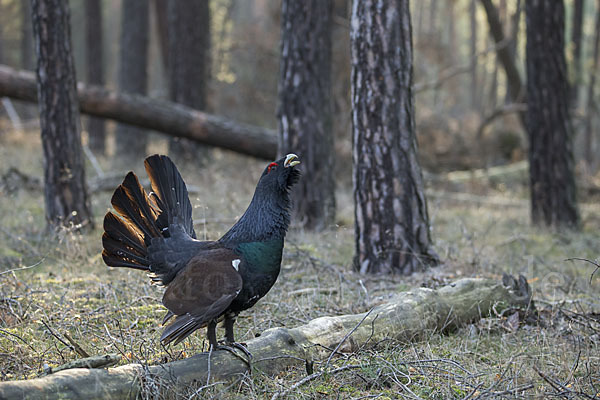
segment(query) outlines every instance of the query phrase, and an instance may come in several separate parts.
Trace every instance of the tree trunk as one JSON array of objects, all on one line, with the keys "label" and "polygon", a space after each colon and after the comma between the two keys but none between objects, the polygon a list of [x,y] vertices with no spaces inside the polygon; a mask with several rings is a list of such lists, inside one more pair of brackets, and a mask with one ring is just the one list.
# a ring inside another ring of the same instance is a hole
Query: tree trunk
[{"label": "tree trunk", "polygon": [[[496,51],[498,59],[504,68],[506,76],[508,89],[512,96],[512,101],[516,103],[522,102],[525,98],[521,76],[516,66],[514,57],[506,40],[501,22],[497,11],[491,0],[480,0],[486,13],[491,34],[495,42],[499,46]],[[524,120],[524,114],[521,119]]]},{"label": "tree trunk", "polygon": [[525,7],[527,26],[526,62],[527,72],[527,88],[528,98],[527,121],[529,141],[530,180],[531,188],[531,214],[533,223],[551,226],[569,226],[577,229],[579,223],[579,215],[576,200],[576,193],[573,161],[572,132],[568,111],[568,85],[566,65],[564,53],[564,1],[527,0]]},{"label": "tree trunk", "polygon": [[[112,92],[100,87],[89,86],[79,83],[78,88],[79,104],[81,111],[87,114],[111,119],[125,123],[159,131],[171,135],[187,138],[201,143],[219,147],[243,154],[273,161],[277,155],[277,137],[275,132],[261,127],[238,123],[227,118],[208,114],[177,104],[132,94]],[[21,100],[33,102],[37,102],[36,83],[32,74],[25,71],[16,71],[8,67],[0,65],[0,96],[6,96]]]},{"label": "tree trunk", "polygon": [[168,31],[168,0],[154,0],[153,2],[156,20],[157,33],[161,55],[162,64],[163,64],[164,71],[168,71],[168,61],[169,57],[168,52],[168,44],[169,40]]},{"label": "tree trunk", "polygon": [[573,110],[577,108],[579,88],[582,76],[582,40],[583,22],[584,0],[574,0],[573,7],[573,13],[571,31],[571,56],[572,62],[571,66],[570,107]]},{"label": "tree trunk", "polygon": [[355,210],[355,237],[356,247],[355,266],[363,273],[397,273],[408,274],[437,263],[438,258],[432,248],[427,207],[424,191],[421,170],[417,160],[414,109],[411,25],[408,0],[398,0],[380,3],[366,0],[353,2],[351,31],[352,69],[353,171]]},{"label": "tree trunk", "polygon": [[[149,5],[148,1],[130,0],[122,0],[122,6],[120,48],[119,53],[118,87],[121,92],[140,94],[146,94],[147,88],[147,59],[149,35]],[[146,154],[147,132],[140,128],[119,124],[116,130],[116,156],[122,159],[134,160],[143,158]]]},{"label": "tree trunk", "polygon": [[[509,50],[513,60],[516,65],[518,57],[518,43],[520,28],[520,24],[523,6],[521,0],[517,0],[515,12],[513,14],[510,19],[511,23],[510,37]],[[514,97],[510,90],[511,90],[509,85],[506,85],[506,94],[504,102],[507,104],[512,103]]]},{"label": "tree trunk", "polygon": [[584,135],[585,148],[584,157],[592,172],[594,168],[594,159],[596,145],[594,139],[595,130],[594,129],[594,114],[597,110],[595,98],[595,94],[596,76],[598,72],[598,68],[600,44],[600,0],[599,0],[596,12],[595,31],[593,49],[593,56],[592,65],[590,71],[590,79],[588,85],[585,125],[585,137]]},{"label": "tree trunk", "polygon": [[478,64],[476,55],[478,51],[477,44],[477,33],[478,29],[477,24],[477,15],[476,0],[471,0],[469,12],[470,16],[470,45],[471,67],[471,85],[470,89],[471,101],[471,107],[475,110],[480,111],[481,107],[478,95]]},{"label": "tree trunk", "polygon": [[[168,49],[169,61],[168,65],[169,97],[171,101],[199,110],[204,110],[206,106],[206,99],[210,67],[210,27],[209,2],[205,0],[182,1],[178,0],[168,0]],[[197,162],[209,157],[209,149],[179,138],[171,138],[169,145],[169,152],[181,159],[193,160]]]},{"label": "tree trunk", "polygon": [[21,40],[20,44],[21,68],[27,70],[33,71],[35,69],[34,60],[33,37],[31,17],[32,19],[31,7],[31,3],[27,0],[20,1],[21,13]]},{"label": "tree trunk", "polygon": [[[104,86],[104,69],[102,15],[101,0],[85,0],[85,7],[86,29],[86,54],[87,82],[91,84]],[[89,147],[94,152],[98,154],[104,155],[106,150],[105,141],[106,141],[105,122],[102,118],[89,117],[87,127]]]},{"label": "tree trunk", "polygon": [[[430,336],[435,332],[449,332],[484,317],[495,316],[510,308],[532,311],[531,291],[524,277],[515,278],[505,275],[502,283],[483,279],[463,279],[435,290],[424,288],[397,294],[391,300],[374,308],[367,313],[317,318],[302,326],[294,328],[272,328],[247,343],[248,350],[253,354],[252,369],[264,374],[275,375],[292,366],[303,367],[311,364],[314,359],[325,361],[336,350],[339,354],[355,352],[367,345],[391,339],[409,342]],[[195,392],[197,387],[230,378],[235,378],[247,372],[247,365],[228,351],[215,351],[209,357],[208,353],[202,353],[189,358],[160,365],[146,366],[131,364],[109,369],[68,369],[40,378],[28,380],[0,382],[0,398],[57,399],[124,399],[173,397],[172,387],[177,385],[179,394],[188,387],[190,395]]]},{"label": "tree trunk", "polygon": [[332,7],[332,0],[284,0],[282,4],[282,31],[279,88],[279,107],[278,111],[280,142],[279,151],[281,155],[290,152],[299,154],[303,164],[303,178],[294,190],[296,220],[300,221],[305,228],[320,230],[333,225],[335,217],[335,183],[333,177],[334,158],[331,101],[331,65],[332,49],[331,45]]},{"label": "tree trunk", "polygon": [[85,181],[80,132],[75,73],[71,46],[69,12],[67,0],[32,0],[32,21],[37,53],[37,86],[44,164],[45,205],[47,222],[52,226],[72,226],[87,225],[91,227],[93,222]]}]

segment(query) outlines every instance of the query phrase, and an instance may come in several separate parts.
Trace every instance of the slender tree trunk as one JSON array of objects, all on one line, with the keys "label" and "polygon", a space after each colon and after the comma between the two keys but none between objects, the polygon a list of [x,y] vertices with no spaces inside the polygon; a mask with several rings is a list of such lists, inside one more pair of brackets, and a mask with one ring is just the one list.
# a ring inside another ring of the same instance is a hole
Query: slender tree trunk
[{"label": "slender tree trunk", "polygon": [[577,108],[578,96],[582,73],[582,42],[583,18],[584,0],[574,0],[573,7],[573,13],[571,31],[571,56],[572,60],[571,69],[570,106],[573,110]]},{"label": "slender tree trunk", "polygon": [[527,38],[526,53],[528,106],[527,113],[528,122],[532,221],[536,224],[544,224],[548,226],[569,226],[577,229],[579,223],[579,215],[577,206],[573,160],[572,133],[568,110],[568,83],[564,47],[564,1],[527,0],[525,7],[527,26]]},{"label": "slender tree trunk", "polygon": [[[497,56],[505,71],[507,80],[507,85],[513,97],[512,100],[516,103],[523,101],[525,97],[521,76],[518,70],[512,53],[506,44],[497,48]],[[497,11],[491,0],[480,0],[485,10],[491,34],[495,41],[496,45],[505,44],[505,37],[502,25]]]},{"label": "slender tree trunk", "polygon": [[168,0],[154,0],[153,2],[156,19],[157,35],[158,33],[159,44],[164,71],[168,71],[168,61],[169,57],[168,52],[169,43],[168,26]]},{"label": "slender tree trunk", "polygon": [[[119,53],[118,87],[121,92],[141,94],[146,94],[147,88],[147,60],[149,33],[149,5],[148,1],[130,0],[122,0],[122,6],[120,48]],[[146,154],[147,132],[140,128],[119,124],[116,130],[116,155],[122,159],[142,159]]]},{"label": "slender tree trunk", "polygon": [[38,95],[43,153],[44,153],[44,176],[46,217],[51,226],[92,225],[92,216],[86,187],[82,154],[75,74],[70,36],[69,8],[66,0],[32,0],[33,31],[36,43]]},{"label": "slender tree trunk", "polygon": [[477,45],[477,30],[478,32],[476,13],[477,13],[476,2],[478,0],[471,0],[470,3],[469,13],[470,17],[470,54],[472,58],[471,61],[471,86],[470,90],[471,98],[471,104],[472,108],[479,111],[480,109],[480,103],[478,97],[478,65],[476,55],[478,50]]},{"label": "slender tree trunk", "polygon": [[595,151],[595,145],[594,136],[595,132],[594,127],[594,114],[597,110],[595,99],[595,94],[596,76],[598,73],[598,68],[600,44],[600,0],[599,0],[596,12],[595,30],[594,41],[592,66],[590,72],[590,78],[588,86],[585,127],[585,134],[584,138],[585,144],[585,151],[584,155],[588,166],[593,168]]},{"label": "slender tree trunk", "polygon": [[448,57],[448,63],[451,67],[456,64],[456,57],[458,54],[458,49],[456,37],[456,0],[449,0],[446,6],[446,16],[448,28],[448,41],[447,45],[448,49],[447,51]]},{"label": "slender tree trunk", "polygon": [[[31,5],[30,0],[22,0],[20,3],[21,24],[20,57],[21,69],[32,71],[36,69],[34,57],[35,56],[33,42],[32,18]],[[29,105],[19,105],[18,109],[21,116],[27,119],[37,117],[37,109]]]},{"label": "slender tree trunk", "polygon": [[[206,106],[206,98],[210,68],[210,18],[208,0],[196,0],[184,2],[179,0],[168,0],[168,8],[169,64],[168,68],[169,82],[169,96],[171,101],[191,107],[198,110],[204,110]],[[210,156],[209,149],[183,139],[173,138],[169,144],[169,152],[187,160],[201,161]]]},{"label": "slender tree trunk", "polygon": [[20,2],[21,12],[21,55],[21,69],[29,70],[33,71],[35,69],[34,60],[33,37],[31,18],[32,18],[31,8],[31,4],[29,0],[24,0]]},{"label": "slender tree trunk", "polygon": [[438,0],[430,0],[429,17],[429,33],[436,35],[437,33],[437,26],[438,4]]},{"label": "slender tree trunk", "polygon": [[[104,85],[104,69],[102,15],[101,0],[85,0],[86,27],[86,54],[87,82],[91,84],[102,86]],[[106,139],[105,126],[105,121],[99,118],[89,117],[87,127],[89,145],[91,150],[98,154],[105,154],[106,148],[105,143]]]},{"label": "slender tree trunk", "polygon": [[[4,38],[3,27],[4,26],[0,25],[0,63],[4,63],[5,62],[4,57]],[[0,1],[0,14],[2,11],[2,4]]]},{"label": "slender tree trunk", "polygon": [[383,2],[364,0],[353,2],[351,29],[352,70],[353,172],[355,211],[355,239],[356,247],[355,266],[361,273],[397,273],[408,274],[436,263],[438,259],[432,247],[427,209],[421,170],[417,160],[414,108],[411,24],[408,0],[398,0]]},{"label": "slender tree trunk", "polygon": [[[518,55],[518,49],[520,25],[521,18],[523,6],[521,0],[517,0],[515,12],[513,14],[510,19],[511,23],[510,38],[509,51],[514,62],[517,63]],[[512,102],[515,97],[511,92],[511,86],[507,84],[506,89],[505,103],[508,104]]]},{"label": "slender tree trunk", "polygon": [[295,152],[299,154],[303,164],[303,178],[294,190],[296,218],[308,229],[323,229],[332,225],[335,217],[335,204],[333,171],[334,157],[331,106],[331,48],[332,0],[282,0],[282,28],[278,115],[280,139],[279,153]]}]

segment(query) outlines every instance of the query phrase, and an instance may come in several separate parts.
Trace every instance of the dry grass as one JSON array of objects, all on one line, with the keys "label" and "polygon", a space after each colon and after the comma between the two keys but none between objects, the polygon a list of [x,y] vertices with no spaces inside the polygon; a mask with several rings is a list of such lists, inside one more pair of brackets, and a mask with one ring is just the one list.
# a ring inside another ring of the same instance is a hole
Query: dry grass
[{"label": "dry grass", "polygon": [[[236,326],[237,339],[244,342],[270,327],[300,325],[318,316],[362,312],[399,291],[422,285],[434,287],[463,276],[499,277],[504,272],[525,274],[533,288],[540,315],[539,321],[516,325],[505,316],[486,319],[448,335],[432,334],[425,342],[401,343],[391,339],[334,361],[329,371],[289,391],[290,398],[457,398],[600,398],[600,272],[589,282],[594,266],[583,262],[564,261],[571,257],[594,259],[600,254],[600,206],[583,206],[583,232],[548,232],[529,227],[527,205],[524,200],[514,206],[500,206],[486,201],[458,201],[450,195],[430,199],[430,210],[437,249],[445,264],[428,272],[409,277],[360,276],[350,269],[353,252],[352,211],[348,188],[341,188],[339,225],[320,235],[293,229],[288,236],[282,273],[275,287],[257,306],[241,315]],[[27,379],[41,374],[46,366],[55,366],[80,357],[67,344],[66,333],[90,354],[121,353],[123,364],[133,361],[152,364],[190,356],[207,348],[201,331],[181,345],[164,349],[159,345],[160,321],[165,311],[160,304],[161,289],[150,285],[142,272],[123,269],[107,269],[100,257],[100,228],[81,237],[67,230],[51,236],[45,230],[42,195],[38,192],[3,188],[0,197],[0,380]],[[199,235],[214,239],[223,233],[246,207],[263,163],[218,152],[211,164],[200,172],[189,165],[182,169],[185,180],[201,190],[192,196]],[[200,397],[235,398],[266,398],[291,387],[307,375],[303,369],[282,370],[274,379],[257,372],[239,381],[201,389],[179,388],[168,396],[185,398],[194,393]],[[12,166],[32,175],[42,176],[41,152],[35,136],[12,134],[2,138],[0,175]],[[469,186],[462,189],[506,200],[522,197],[523,188],[505,191]],[[92,199],[98,227],[109,204],[110,193],[96,193]],[[135,163],[135,171],[143,172],[141,159]],[[104,168],[109,171],[110,161],[101,159]],[[346,364],[359,366],[341,370]],[[147,390],[147,397],[157,396]]]}]

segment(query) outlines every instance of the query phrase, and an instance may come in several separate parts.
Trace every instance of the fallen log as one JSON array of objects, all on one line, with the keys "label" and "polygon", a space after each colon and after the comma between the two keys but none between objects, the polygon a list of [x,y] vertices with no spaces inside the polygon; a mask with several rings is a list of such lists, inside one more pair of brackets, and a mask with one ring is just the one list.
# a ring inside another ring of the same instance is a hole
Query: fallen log
[{"label": "fallen log", "polygon": [[[530,287],[522,276],[518,280],[506,274],[502,282],[486,279],[463,279],[438,289],[421,288],[398,294],[387,302],[375,307],[367,313],[317,318],[302,326],[290,329],[276,328],[265,331],[260,337],[248,341],[247,346],[253,355],[252,368],[267,374],[274,374],[289,366],[310,366],[314,359],[332,358],[333,353],[353,352],[371,343],[376,343],[387,338],[405,341],[417,340],[433,333],[450,331],[460,326],[511,308],[532,308]],[[155,366],[144,366],[140,364],[130,364],[110,369],[69,369],[44,377],[28,380],[0,382],[0,398],[51,399],[68,399],[135,398],[146,391],[164,390],[173,384],[202,386],[208,382],[231,378],[247,373],[247,364],[227,351],[216,351],[211,354],[203,353],[186,359]]]},{"label": "fallen log", "polygon": [[[109,91],[102,87],[78,83],[79,108],[82,113],[113,120],[158,131],[173,136],[185,138],[201,143],[264,159],[273,160],[277,154],[277,137],[275,131],[251,125],[238,123],[226,118],[205,113],[179,104],[132,94]],[[0,64],[0,97],[4,96],[28,102],[37,102],[37,85],[35,75],[27,71],[19,71]]]}]

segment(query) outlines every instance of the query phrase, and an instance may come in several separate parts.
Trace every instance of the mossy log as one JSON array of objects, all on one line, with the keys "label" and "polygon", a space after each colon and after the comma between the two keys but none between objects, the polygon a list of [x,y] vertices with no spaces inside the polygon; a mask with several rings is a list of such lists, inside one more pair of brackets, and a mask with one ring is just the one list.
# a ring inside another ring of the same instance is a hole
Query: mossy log
[{"label": "mossy log", "polygon": [[[312,360],[324,358],[331,355],[333,348],[340,352],[353,352],[366,345],[388,338],[404,341],[417,340],[435,332],[445,332],[509,308],[519,308],[524,309],[532,307],[530,290],[525,279],[505,276],[502,282],[486,279],[463,279],[438,289],[420,288],[398,294],[388,301],[375,307],[367,313],[317,318],[304,325],[292,329],[280,328],[269,329],[260,336],[247,342],[247,347],[253,355],[252,368],[267,374],[274,374],[290,366],[307,366],[312,364]],[[202,386],[206,383],[231,378],[248,372],[248,366],[243,360],[227,351],[220,350],[210,353],[203,353],[183,360],[152,366],[133,364],[107,369],[69,369],[36,379],[4,382],[0,383],[0,398],[51,399],[70,399],[135,398],[145,390],[162,390],[172,384]]]}]

